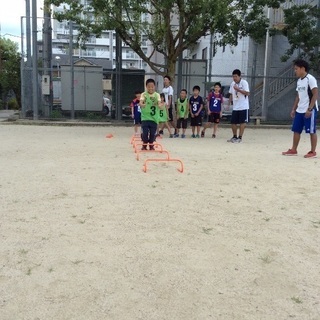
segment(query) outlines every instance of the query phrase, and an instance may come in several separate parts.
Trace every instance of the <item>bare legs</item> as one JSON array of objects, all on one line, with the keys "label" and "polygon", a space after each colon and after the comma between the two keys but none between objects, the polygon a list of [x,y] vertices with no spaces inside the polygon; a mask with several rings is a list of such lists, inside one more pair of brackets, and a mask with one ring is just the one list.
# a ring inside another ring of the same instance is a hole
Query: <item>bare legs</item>
[{"label": "bare legs", "polygon": [[[239,137],[242,137],[243,136],[246,125],[246,123],[241,123],[239,127]],[[238,137],[237,133],[238,125],[236,124],[232,124],[232,132],[234,137]]]}]

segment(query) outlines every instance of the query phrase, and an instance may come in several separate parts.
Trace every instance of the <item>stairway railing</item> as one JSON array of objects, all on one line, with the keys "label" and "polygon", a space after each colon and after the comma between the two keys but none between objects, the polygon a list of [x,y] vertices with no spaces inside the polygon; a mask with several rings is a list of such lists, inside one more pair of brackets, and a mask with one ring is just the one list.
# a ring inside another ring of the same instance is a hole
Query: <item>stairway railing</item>
[{"label": "stairway railing", "polygon": [[[268,85],[268,92],[267,97],[269,101],[279,95],[283,91],[296,81],[294,70],[291,64],[281,71],[276,77],[272,79]],[[260,115],[262,110],[263,96],[263,83],[259,84],[254,93],[254,99],[253,97],[254,104],[252,109],[252,115],[256,116]],[[264,81],[269,81],[268,79]]]}]

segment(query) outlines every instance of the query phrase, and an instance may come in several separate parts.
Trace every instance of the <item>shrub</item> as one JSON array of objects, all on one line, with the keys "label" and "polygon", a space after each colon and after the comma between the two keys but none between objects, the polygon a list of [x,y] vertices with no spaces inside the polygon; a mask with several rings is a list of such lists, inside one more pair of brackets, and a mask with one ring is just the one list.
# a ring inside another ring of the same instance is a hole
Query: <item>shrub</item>
[{"label": "shrub", "polygon": [[13,98],[9,100],[8,103],[8,109],[13,110],[19,110],[19,105],[16,99],[14,98]]},{"label": "shrub", "polygon": [[53,110],[50,115],[50,118],[59,119],[57,118],[62,118],[62,115],[60,111],[58,110]]}]

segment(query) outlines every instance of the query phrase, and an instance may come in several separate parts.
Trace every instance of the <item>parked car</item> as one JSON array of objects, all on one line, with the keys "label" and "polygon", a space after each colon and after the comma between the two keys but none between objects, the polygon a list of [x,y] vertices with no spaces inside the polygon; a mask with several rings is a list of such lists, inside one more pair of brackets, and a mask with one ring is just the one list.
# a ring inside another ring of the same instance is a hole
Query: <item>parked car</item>
[{"label": "parked car", "polygon": [[131,117],[132,112],[131,107],[132,106],[130,106],[124,105],[126,106],[122,106],[122,117]]},{"label": "parked car", "polygon": [[105,96],[103,96],[103,110],[107,116],[110,112],[111,108],[111,103],[110,99]]},{"label": "parked car", "polygon": [[[128,105],[123,105],[122,108],[122,118],[131,118],[132,110],[131,112],[131,107]],[[111,116],[114,120],[116,116],[116,107],[114,103],[111,108]]]}]

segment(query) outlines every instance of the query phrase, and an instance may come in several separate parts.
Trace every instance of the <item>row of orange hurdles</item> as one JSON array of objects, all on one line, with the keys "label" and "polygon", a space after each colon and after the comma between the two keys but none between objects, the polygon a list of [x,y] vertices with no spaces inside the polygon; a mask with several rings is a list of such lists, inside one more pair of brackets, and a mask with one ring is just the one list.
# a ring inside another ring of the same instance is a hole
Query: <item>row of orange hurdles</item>
[{"label": "row of orange hurdles", "polygon": [[140,134],[134,134],[131,138],[130,143],[133,146],[134,152],[136,155],[136,160],[140,161],[140,154],[143,153],[150,153],[163,154],[167,157],[163,158],[146,158],[143,164],[143,170],[146,174],[147,170],[147,167],[148,163],[153,162],[174,162],[179,164],[178,172],[183,173],[184,171],[184,166],[183,162],[179,159],[173,158],[171,158],[169,152],[163,148],[162,144],[156,142],[153,144],[154,148],[154,150],[148,150],[140,149],[143,145]]}]

